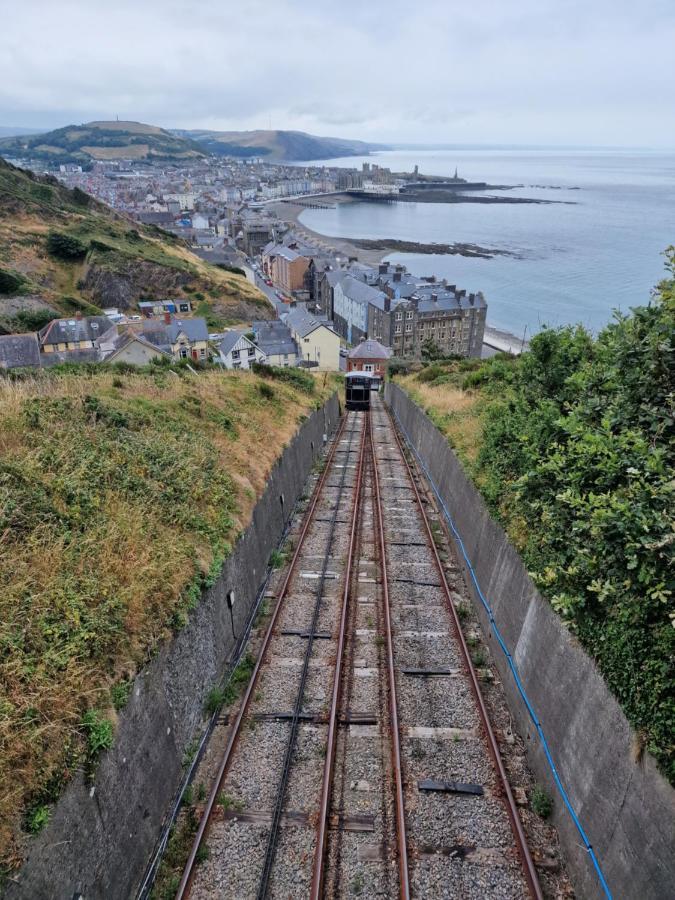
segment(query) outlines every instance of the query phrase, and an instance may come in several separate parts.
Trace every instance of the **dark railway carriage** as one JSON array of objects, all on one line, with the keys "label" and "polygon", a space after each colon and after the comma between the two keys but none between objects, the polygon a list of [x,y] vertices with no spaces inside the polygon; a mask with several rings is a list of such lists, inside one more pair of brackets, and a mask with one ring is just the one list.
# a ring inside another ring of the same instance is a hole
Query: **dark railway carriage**
[{"label": "dark railway carriage", "polygon": [[370,410],[370,398],[371,390],[379,386],[379,379],[375,378],[368,374],[361,372],[356,371],[345,374],[345,391],[346,409],[351,410]]}]

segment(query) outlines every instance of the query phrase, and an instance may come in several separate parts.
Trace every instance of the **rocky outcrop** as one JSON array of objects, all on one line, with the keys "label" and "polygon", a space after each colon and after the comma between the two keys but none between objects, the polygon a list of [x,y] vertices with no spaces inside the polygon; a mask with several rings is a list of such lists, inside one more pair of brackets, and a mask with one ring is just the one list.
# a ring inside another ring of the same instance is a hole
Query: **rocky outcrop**
[{"label": "rocky outcrop", "polygon": [[125,310],[133,306],[141,299],[159,299],[182,292],[187,288],[193,286],[195,279],[192,274],[173,267],[159,265],[152,262],[128,259],[113,267],[95,263],[90,265],[80,287],[82,294],[95,305],[102,308],[114,307]]}]

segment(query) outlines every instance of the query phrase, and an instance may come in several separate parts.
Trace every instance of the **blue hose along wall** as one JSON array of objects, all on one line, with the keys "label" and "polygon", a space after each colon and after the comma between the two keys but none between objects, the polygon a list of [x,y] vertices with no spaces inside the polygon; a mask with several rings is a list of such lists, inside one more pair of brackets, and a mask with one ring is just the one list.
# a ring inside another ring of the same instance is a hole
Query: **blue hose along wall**
[{"label": "blue hose along wall", "polygon": [[499,525],[493,519],[444,438],[428,418],[397,385],[386,384],[385,396],[407,441],[426,474],[452,532],[467,581],[477,601],[477,608],[519,732],[527,743],[530,763],[536,776],[556,798],[554,817],[574,884],[580,897],[659,898],[671,897],[675,878],[675,794],[648,756],[636,764],[632,754],[633,733],[620,708],[607,689],[594,664],[537,591],[519,557]]}]

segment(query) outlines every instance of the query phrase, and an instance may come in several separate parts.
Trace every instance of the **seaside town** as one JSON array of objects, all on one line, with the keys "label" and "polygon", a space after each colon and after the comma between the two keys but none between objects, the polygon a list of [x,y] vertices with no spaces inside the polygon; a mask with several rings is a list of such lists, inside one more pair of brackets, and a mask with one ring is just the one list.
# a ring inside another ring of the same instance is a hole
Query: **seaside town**
[{"label": "seaside town", "polygon": [[[219,159],[213,157],[184,164],[142,165],[127,160],[95,161],[88,165],[62,164],[52,170],[66,186],[83,190],[125,215],[179,237],[204,261],[239,270],[266,295],[276,314],[274,321],[253,321],[226,332],[209,331],[206,320],[195,313],[190,299],[169,296],[160,300],[141,300],[136,311],[107,308],[102,315],[55,319],[36,332],[0,336],[0,365],[6,368],[54,365],[65,361],[146,363],[153,359],[168,358],[215,362],[227,368],[248,368],[250,362],[310,368],[320,371],[361,370],[381,374],[389,358],[419,359],[431,352],[476,358],[501,348],[483,348],[487,305],[482,292],[473,293],[430,274],[416,275],[402,265],[380,261],[385,254],[362,251],[343,241],[329,241],[301,226],[297,217],[307,206],[325,206],[362,198],[384,201],[414,185],[437,184],[439,179],[424,181],[417,168],[407,176],[366,161],[359,169],[275,164],[258,159]],[[451,190],[468,185],[456,173],[442,183]]]},{"label": "seaside town", "polygon": [[94,3],[12,3],[0,36],[0,884],[0,900],[665,900],[675,885],[675,585],[673,578],[675,458],[675,116],[669,116],[675,79],[675,3],[601,4],[353,4]]}]

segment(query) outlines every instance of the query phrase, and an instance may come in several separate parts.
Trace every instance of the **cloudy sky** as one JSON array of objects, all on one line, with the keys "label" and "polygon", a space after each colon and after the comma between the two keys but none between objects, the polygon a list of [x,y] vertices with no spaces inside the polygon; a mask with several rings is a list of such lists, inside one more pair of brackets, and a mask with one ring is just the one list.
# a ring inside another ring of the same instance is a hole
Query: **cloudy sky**
[{"label": "cloudy sky", "polygon": [[400,0],[114,0],[0,0],[0,126],[49,127],[117,116],[169,127],[228,129],[285,128],[384,142],[515,143],[675,147],[675,1],[671,0]]}]

